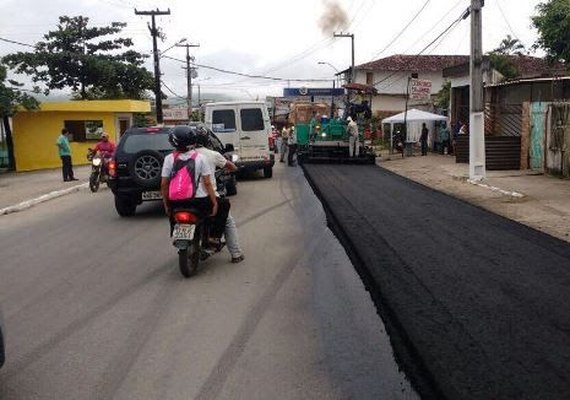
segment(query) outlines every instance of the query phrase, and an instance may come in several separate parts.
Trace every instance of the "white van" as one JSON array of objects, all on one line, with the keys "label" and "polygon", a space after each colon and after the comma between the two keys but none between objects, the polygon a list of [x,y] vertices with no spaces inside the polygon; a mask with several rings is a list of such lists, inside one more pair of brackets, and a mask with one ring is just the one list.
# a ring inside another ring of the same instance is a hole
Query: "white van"
[{"label": "white van", "polygon": [[209,103],[205,105],[205,123],[218,137],[224,145],[232,144],[238,157],[235,163],[240,170],[263,170],[265,178],[271,178],[274,164],[274,155],[269,148],[269,137],[271,133],[271,125],[266,103],[255,101],[234,101],[232,102],[225,102]]}]

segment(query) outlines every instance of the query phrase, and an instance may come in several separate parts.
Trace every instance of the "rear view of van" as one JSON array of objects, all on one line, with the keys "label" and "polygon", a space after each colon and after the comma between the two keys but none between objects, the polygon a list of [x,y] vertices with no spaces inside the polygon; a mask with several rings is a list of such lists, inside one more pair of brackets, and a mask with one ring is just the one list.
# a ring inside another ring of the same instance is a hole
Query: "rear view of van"
[{"label": "rear view of van", "polygon": [[269,137],[271,133],[271,127],[268,110],[264,102],[251,101],[251,102],[237,101],[233,102],[225,102],[209,103],[205,105],[205,123],[218,137],[224,145],[232,144],[238,157],[235,163],[240,170],[262,170],[265,178],[271,178],[274,164],[274,155],[269,148]]}]

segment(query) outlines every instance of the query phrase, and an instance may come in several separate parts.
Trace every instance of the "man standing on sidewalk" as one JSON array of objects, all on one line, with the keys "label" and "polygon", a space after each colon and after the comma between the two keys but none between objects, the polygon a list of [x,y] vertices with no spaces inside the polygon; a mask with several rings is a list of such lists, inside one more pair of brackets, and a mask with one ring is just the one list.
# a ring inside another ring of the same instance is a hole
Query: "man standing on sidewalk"
[{"label": "man standing on sidewalk", "polygon": [[421,136],[420,135],[421,150],[421,155],[423,156],[427,155],[428,145],[428,141],[429,131],[424,122],[422,125]]},{"label": "man standing on sidewalk", "polygon": [[62,128],[61,134],[58,138],[56,142],[58,149],[59,155],[62,161],[62,173],[64,182],[70,181],[74,181],[78,180],[74,175],[72,165],[71,153],[71,149],[68,137],[68,132],[66,128]]}]

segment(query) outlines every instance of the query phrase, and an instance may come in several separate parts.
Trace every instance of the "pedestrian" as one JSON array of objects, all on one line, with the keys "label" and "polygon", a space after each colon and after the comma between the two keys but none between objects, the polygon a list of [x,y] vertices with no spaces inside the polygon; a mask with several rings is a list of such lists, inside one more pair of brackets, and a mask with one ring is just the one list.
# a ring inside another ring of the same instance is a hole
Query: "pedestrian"
[{"label": "pedestrian", "polygon": [[71,149],[69,141],[69,133],[66,128],[62,128],[61,133],[58,138],[56,142],[56,146],[58,147],[58,153],[61,159],[62,163],[62,173],[64,182],[73,181],[77,181],[78,179],[74,177],[73,167],[72,166]]},{"label": "pedestrian", "polygon": [[451,151],[449,150],[450,146],[450,135],[449,130],[446,123],[444,123],[440,126],[438,134],[439,140],[441,146],[440,150],[440,154],[447,154]]},{"label": "pedestrian", "polygon": [[423,122],[422,127],[420,139],[421,147],[421,155],[423,156],[427,155],[429,130],[426,125],[427,124]]},{"label": "pedestrian", "polygon": [[294,126],[293,128],[292,126],[288,137],[288,153],[287,162],[288,166],[294,166],[295,164],[294,156],[295,156],[297,148],[297,138],[295,130]]},{"label": "pedestrian", "polygon": [[[196,152],[204,156],[213,172],[211,176],[213,186],[218,202],[218,212],[214,218],[213,240],[211,240],[211,244],[215,246],[221,246],[220,238],[222,234],[225,236],[226,244],[231,256],[231,263],[239,263],[245,259],[243,252],[240,245],[236,223],[231,213],[231,207],[229,199],[225,197],[221,198],[217,190],[217,185],[215,173],[215,169],[225,169],[230,172],[237,172],[237,166],[232,162],[226,159],[221,153],[207,148],[209,139],[208,132],[204,129],[196,127],[197,137]],[[216,225],[223,229],[216,231]]]},{"label": "pedestrian", "polygon": [[280,162],[284,162],[285,153],[287,152],[288,146],[288,139],[290,134],[290,130],[286,125],[282,128],[281,135],[281,139],[280,158]]},{"label": "pedestrian", "polygon": [[347,119],[348,123],[347,127],[347,131],[349,138],[349,157],[359,156],[359,133],[357,124],[350,115]]}]

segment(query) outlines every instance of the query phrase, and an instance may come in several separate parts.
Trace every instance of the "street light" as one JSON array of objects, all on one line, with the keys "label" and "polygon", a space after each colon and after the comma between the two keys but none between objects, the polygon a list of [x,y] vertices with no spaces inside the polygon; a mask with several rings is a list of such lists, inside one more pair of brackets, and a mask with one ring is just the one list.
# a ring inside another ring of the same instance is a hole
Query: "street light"
[{"label": "street light", "polygon": [[171,49],[187,41],[187,38],[182,38],[177,42],[163,51],[159,51],[159,56],[162,57],[164,53],[165,53]]},{"label": "street light", "polygon": [[339,73],[339,71],[335,66],[328,62],[320,61],[319,60],[318,64],[323,65],[327,65],[334,69],[337,72],[335,73]]}]

